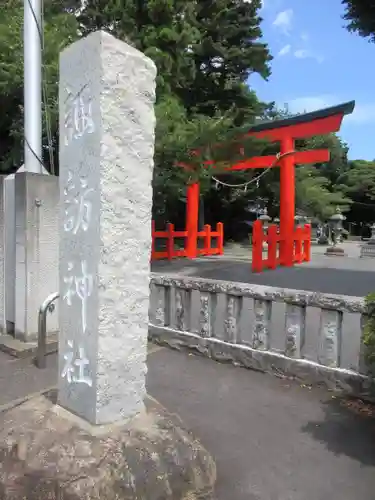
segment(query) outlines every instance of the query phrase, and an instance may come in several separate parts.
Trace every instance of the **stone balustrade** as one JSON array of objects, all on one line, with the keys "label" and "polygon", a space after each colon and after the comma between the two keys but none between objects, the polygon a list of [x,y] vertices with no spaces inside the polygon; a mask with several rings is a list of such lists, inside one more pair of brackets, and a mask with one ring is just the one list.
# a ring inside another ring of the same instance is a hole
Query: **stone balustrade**
[{"label": "stone balustrade", "polygon": [[244,367],[277,374],[282,377],[294,377],[308,384],[324,384],[330,388],[341,390],[348,394],[374,400],[375,393],[372,380],[368,375],[363,359],[362,331],[365,318],[365,306],[363,298],[278,288],[272,287],[177,276],[153,274],[151,278],[150,340],[176,348],[187,348],[216,360],[230,362]]}]

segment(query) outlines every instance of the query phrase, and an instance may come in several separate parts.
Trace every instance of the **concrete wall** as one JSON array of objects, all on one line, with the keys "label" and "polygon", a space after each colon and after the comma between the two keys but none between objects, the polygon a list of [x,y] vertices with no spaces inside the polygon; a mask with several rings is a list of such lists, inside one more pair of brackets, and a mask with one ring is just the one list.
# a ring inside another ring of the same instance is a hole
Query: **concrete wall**
[{"label": "concrete wall", "polygon": [[[41,304],[49,294],[58,291],[58,217],[59,193],[58,178],[54,176],[22,172],[15,175],[16,235],[16,278],[15,301],[15,338],[26,341],[34,340],[37,335],[38,311]],[[50,333],[58,332],[58,314],[52,314],[48,320],[48,329]]]}]

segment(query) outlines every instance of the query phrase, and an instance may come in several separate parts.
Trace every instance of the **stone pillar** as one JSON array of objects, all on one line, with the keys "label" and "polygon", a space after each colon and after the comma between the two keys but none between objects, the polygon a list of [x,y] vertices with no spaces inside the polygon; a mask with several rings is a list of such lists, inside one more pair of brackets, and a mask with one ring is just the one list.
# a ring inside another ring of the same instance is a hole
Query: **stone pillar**
[{"label": "stone pillar", "polygon": [[[14,181],[15,199],[15,272],[15,302],[14,306],[15,320],[14,333],[16,338],[25,341],[36,340],[38,327],[38,309],[48,295],[58,290],[58,209],[59,201],[58,178],[50,175],[23,172],[16,172]],[[58,317],[55,313],[48,318],[48,332],[58,333]]]},{"label": "stone pillar", "polygon": [[59,358],[59,404],[93,424],[102,424],[132,417],[143,409],[143,401],[146,394],[145,383],[148,325],[151,234],[152,184],[155,121],[154,110],[156,68],[153,62],[137,50],[103,32],[96,32],[70,46],[62,52],[60,60],[60,91],[59,100],[60,122],[60,313]]}]

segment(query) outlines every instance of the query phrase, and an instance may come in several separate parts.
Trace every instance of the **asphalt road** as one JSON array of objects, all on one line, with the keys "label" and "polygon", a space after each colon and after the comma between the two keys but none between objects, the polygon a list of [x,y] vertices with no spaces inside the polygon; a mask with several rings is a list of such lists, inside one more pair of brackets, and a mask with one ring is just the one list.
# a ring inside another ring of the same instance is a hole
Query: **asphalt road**
[{"label": "asphalt road", "polygon": [[216,459],[218,473],[217,500],[369,500],[374,498],[375,484],[375,419],[356,412],[350,411],[329,393],[322,390],[304,388],[293,382],[228,365],[223,365],[207,359],[163,349],[149,356],[148,391],[172,412],[178,413],[189,427]]},{"label": "asphalt road", "polygon": [[[315,261],[314,266],[297,265],[292,268],[279,268],[275,270],[268,270],[261,273],[252,273],[251,264],[247,262],[223,260],[203,259],[191,261],[181,259],[171,262],[160,261],[153,263],[152,268],[153,272],[168,273],[182,273],[186,275],[197,276],[204,278],[239,282],[287,288],[311,291],[318,291],[325,293],[349,295],[361,297],[375,291],[375,267],[373,270],[337,269],[333,267],[319,267]],[[353,258],[350,265],[353,266]]]}]

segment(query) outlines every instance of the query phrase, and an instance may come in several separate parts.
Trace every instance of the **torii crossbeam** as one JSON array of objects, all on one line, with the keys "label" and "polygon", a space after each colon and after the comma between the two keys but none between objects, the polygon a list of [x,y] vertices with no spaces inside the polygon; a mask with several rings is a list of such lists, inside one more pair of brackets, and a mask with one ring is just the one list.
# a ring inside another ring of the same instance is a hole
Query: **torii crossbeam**
[{"label": "torii crossbeam", "polygon": [[[261,156],[244,160],[230,166],[225,170],[230,171],[244,170],[255,168],[267,168],[273,165],[280,166],[280,234],[281,238],[280,253],[280,261],[283,266],[293,266],[293,239],[295,208],[295,164],[315,164],[329,161],[330,155],[327,149],[304,151],[295,151],[295,140],[339,131],[344,116],[352,113],[355,106],[355,100],[340,105],[284,119],[262,123],[254,126],[244,134],[259,138],[265,138],[271,141],[280,143],[280,154],[294,152],[277,161],[277,155]],[[197,257],[199,194],[199,183],[193,183],[187,186],[186,228],[187,234],[186,254],[189,259]]]}]

